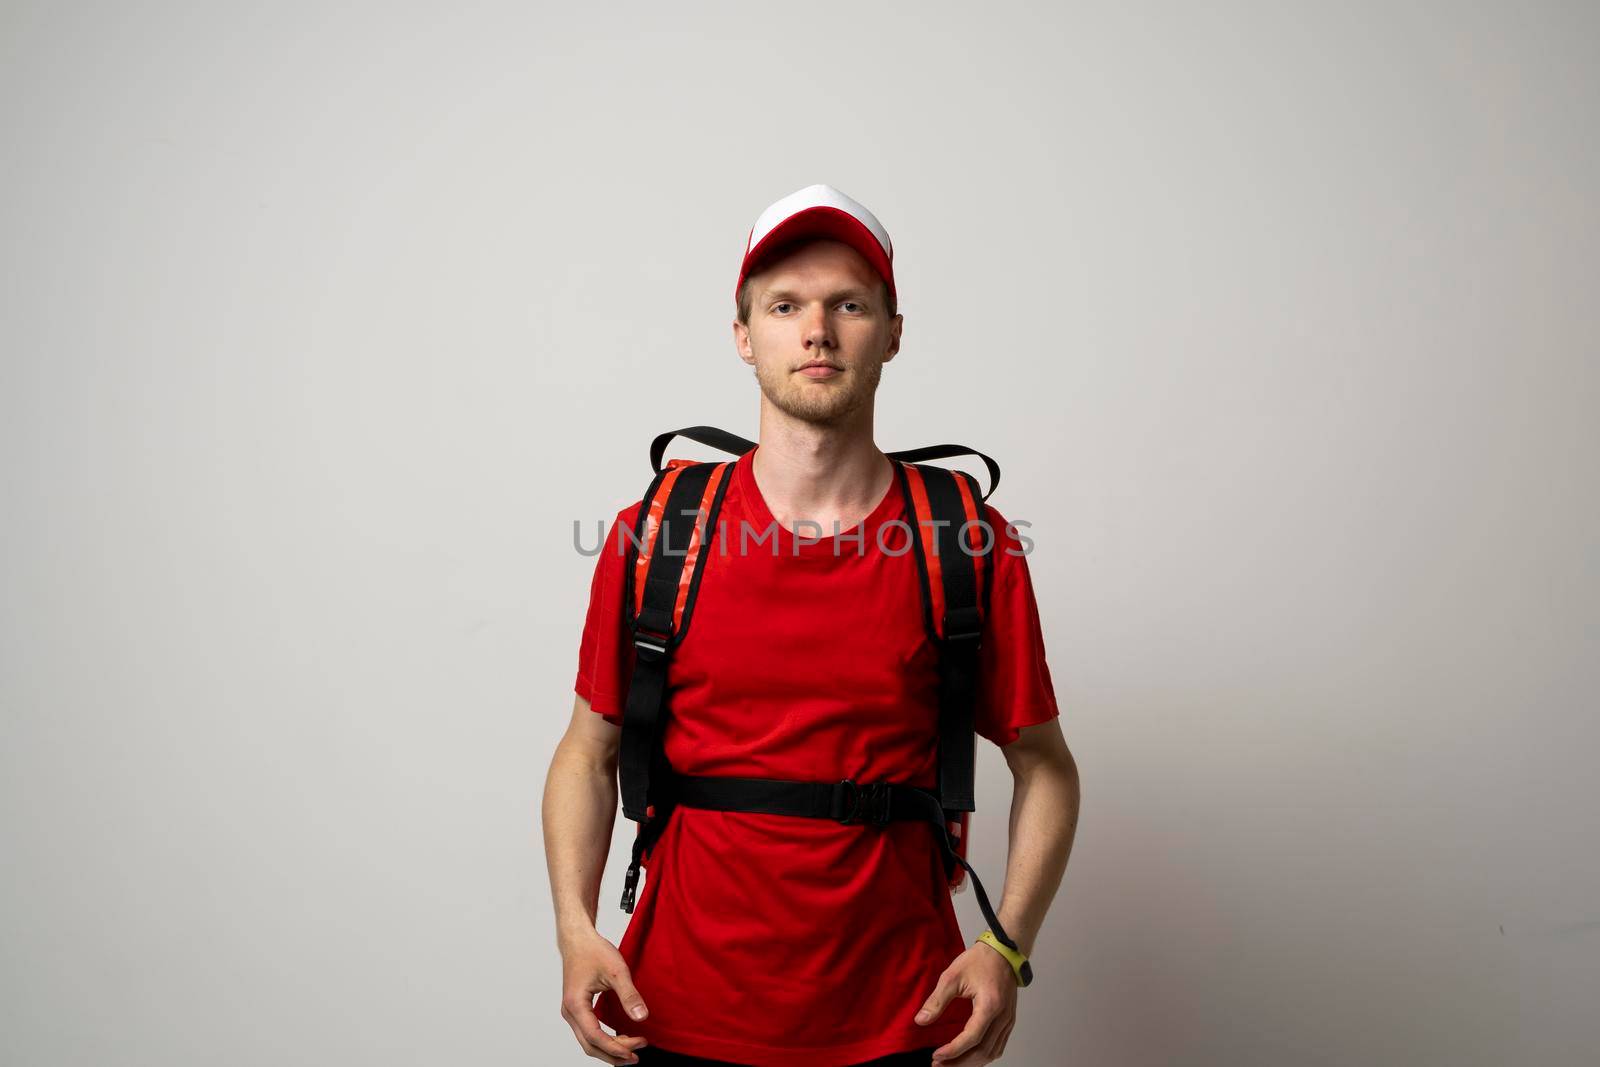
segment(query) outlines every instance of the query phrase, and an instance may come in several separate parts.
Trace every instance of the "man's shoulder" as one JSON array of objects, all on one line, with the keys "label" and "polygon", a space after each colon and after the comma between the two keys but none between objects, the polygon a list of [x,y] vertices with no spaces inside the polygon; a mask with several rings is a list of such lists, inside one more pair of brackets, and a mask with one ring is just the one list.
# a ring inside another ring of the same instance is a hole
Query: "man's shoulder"
[{"label": "man's shoulder", "polygon": [[997,541],[1016,541],[1018,525],[1026,527],[1027,523],[1018,523],[1010,519],[993,504],[985,502],[981,504],[983,522],[991,528]]},{"label": "man's shoulder", "polygon": [[627,539],[628,534],[636,528],[638,516],[643,505],[642,498],[625,505],[615,512],[610,524],[610,535],[608,539],[620,552]]}]

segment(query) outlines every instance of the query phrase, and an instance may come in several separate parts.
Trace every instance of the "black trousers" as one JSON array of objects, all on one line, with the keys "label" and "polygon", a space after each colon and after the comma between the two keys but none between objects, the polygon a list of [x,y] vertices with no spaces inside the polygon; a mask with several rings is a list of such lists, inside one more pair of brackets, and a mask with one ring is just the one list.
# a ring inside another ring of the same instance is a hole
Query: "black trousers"
[{"label": "black trousers", "polygon": [[[735,1063],[686,1055],[661,1048],[647,1045],[637,1050],[640,1067],[746,1067]],[[855,1065],[855,1067],[928,1067],[935,1045],[921,1049],[893,1054]]]}]

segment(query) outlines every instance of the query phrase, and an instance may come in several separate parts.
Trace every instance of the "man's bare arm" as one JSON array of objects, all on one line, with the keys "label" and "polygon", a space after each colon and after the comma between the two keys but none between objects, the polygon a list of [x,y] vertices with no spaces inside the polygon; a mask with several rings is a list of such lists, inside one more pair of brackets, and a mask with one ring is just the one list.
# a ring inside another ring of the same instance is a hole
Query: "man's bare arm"
[{"label": "man's bare arm", "polygon": [[576,696],[572,718],[552,758],[544,793],[542,818],[546,853],[559,938],[592,932],[595,928],[600,887],[613,832],[617,808],[617,770],[621,730],[591,710],[588,700]]},{"label": "man's bare arm", "polygon": [[1017,740],[1001,749],[1013,774],[1014,788],[1009,824],[1009,849],[1003,897],[996,916],[1024,953],[1029,954],[1061,882],[1075,836],[1080,804],[1080,785],[1077,765],[1061,732],[1058,718],[1021,729]]},{"label": "man's bare arm", "polygon": [[617,805],[617,769],[621,730],[593,711],[586,699],[576,696],[572,718],[549,767],[542,805],[542,824],[557,927],[558,946],[563,960],[563,994],[561,1011],[586,1055],[614,1064],[637,1063],[635,1050],[645,1044],[643,1037],[605,1033],[593,1011],[594,996],[607,989],[613,990],[629,1015],[640,1020],[648,1013],[618,950],[596,930],[598,898],[614,825]]},{"label": "man's bare arm", "polygon": [[[1075,832],[1079,797],[1078,771],[1054,718],[1045,723],[1023,728],[1017,740],[1001,749],[1013,773],[1014,789],[1009,831],[1009,850],[1004,893],[996,917],[1025,954],[1029,954],[1062,877]],[[933,1064],[986,1064],[1001,1059],[1016,1021],[1018,990],[1010,965],[998,952],[974,943],[948,966],[914,1020],[923,1026],[936,1020],[955,996],[971,999],[972,1012],[962,1032],[933,1052]]]}]

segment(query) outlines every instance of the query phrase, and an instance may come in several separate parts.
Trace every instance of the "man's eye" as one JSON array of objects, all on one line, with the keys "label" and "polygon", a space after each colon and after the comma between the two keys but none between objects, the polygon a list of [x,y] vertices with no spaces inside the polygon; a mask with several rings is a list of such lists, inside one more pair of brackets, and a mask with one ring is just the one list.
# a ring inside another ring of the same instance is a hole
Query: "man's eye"
[{"label": "man's eye", "polygon": [[773,311],[781,311],[786,308],[792,307],[792,305],[786,302],[781,302],[773,306]]},{"label": "man's eye", "polygon": [[854,308],[859,310],[863,307],[858,303],[853,301],[846,301],[841,306]]}]

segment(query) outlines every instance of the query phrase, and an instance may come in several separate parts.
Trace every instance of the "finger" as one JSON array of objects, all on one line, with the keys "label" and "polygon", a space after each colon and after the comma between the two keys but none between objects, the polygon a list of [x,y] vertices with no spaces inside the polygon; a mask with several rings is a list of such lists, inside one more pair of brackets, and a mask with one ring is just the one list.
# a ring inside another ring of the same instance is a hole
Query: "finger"
[{"label": "finger", "polygon": [[1006,1031],[1005,1020],[997,1018],[989,1028],[986,1036],[980,1045],[970,1053],[974,1066],[991,1064],[999,1059],[999,1048],[1003,1043]]},{"label": "finger", "polygon": [[637,1020],[644,1020],[648,1014],[648,1009],[641,995],[631,980],[631,976],[626,966],[622,965],[617,970],[608,972],[607,978],[623,1009],[630,1018]]},{"label": "finger", "polygon": [[956,1059],[948,1062],[944,1067],[983,1067],[996,1062],[1000,1057],[1000,1053],[996,1047],[997,1043],[996,1036],[1002,1030],[1003,1020],[996,1019],[991,1025],[987,1035],[979,1045]]},{"label": "finger", "polygon": [[635,1062],[634,1043],[643,1044],[643,1039],[620,1034],[615,1037],[605,1033],[586,998],[576,998],[563,1007],[588,1055],[607,1058],[618,1064]]},{"label": "finger", "polygon": [[956,1060],[942,1062],[940,1067],[982,1067],[994,1061],[988,1056],[985,1046],[978,1046]]},{"label": "finger", "polygon": [[974,998],[972,1014],[965,1028],[950,1042],[934,1051],[932,1059],[935,1064],[948,1065],[974,1048],[982,1041],[995,1014],[994,1008],[989,1003]]},{"label": "finger", "polygon": [[[618,1057],[609,1055],[592,1045],[585,1037],[580,1027],[575,1020],[568,1018],[568,1022],[575,1039],[586,1056],[593,1058],[601,1059],[618,1067],[636,1062],[635,1058],[622,1059]],[[563,1011],[564,1017],[567,1012]]]},{"label": "finger", "polygon": [[613,1037],[605,1032],[591,1014],[592,1026],[583,1026],[584,1036],[596,1055],[616,1065],[638,1063],[635,1049],[645,1043],[643,1038],[619,1034]]},{"label": "finger", "polygon": [[600,1060],[615,1067],[630,1067],[641,1062],[635,1051],[627,1051],[619,1055],[604,1050],[594,1045],[590,1044],[585,1046],[585,1051],[587,1055]]},{"label": "finger", "polygon": [[926,1025],[937,1019],[958,991],[958,980],[947,971],[940,978],[935,990],[927,999],[915,1017],[917,1024]]},{"label": "finger", "polygon": [[994,1051],[994,1059],[996,1062],[1003,1057],[1009,1038],[1014,1027],[1015,1020],[1014,1017],[1007,1022],[1001,1034]]}]

